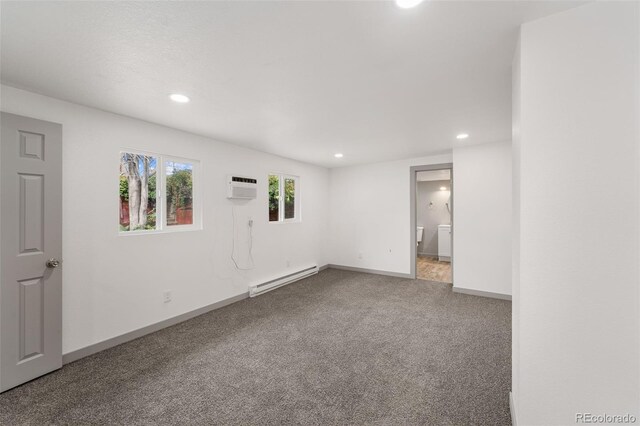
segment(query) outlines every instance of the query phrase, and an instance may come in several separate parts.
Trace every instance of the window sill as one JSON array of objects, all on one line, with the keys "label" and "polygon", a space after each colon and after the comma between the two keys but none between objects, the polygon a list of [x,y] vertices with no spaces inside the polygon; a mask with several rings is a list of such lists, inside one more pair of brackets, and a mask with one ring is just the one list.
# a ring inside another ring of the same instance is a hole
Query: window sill
[{"label": "window sill", "polygon": [[123,237],[132,236],[148,235],[169,234],[187,232],[200,231],[204,230],[202,226],[186,226],[188,227],[181,226],[181,227],[159,230],[137,231],[118,231],[118,236],[125,236]]}]

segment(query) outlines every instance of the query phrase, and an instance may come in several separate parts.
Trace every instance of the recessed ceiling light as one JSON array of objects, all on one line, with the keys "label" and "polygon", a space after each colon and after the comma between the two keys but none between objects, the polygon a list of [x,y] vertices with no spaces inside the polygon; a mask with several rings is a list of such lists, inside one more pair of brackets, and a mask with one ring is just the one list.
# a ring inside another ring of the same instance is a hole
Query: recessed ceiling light
[{"label": "recessed ceiling light", "polygon": [[343,154],[341,153],[338,153],[334,154],[334,157],[337,158],[342,158],[343,156]]},{"label": "recessed ceiling light", "polygon": [[401,8],[406,9],[412,8],[418,5],[424,1],[422,0],[395,0],[396,5]]},{"label": "recessed ceiling light", "polygon": [[448,189],[444,186],[443,186],[441,187],[440,188],[441,191],[445,191]]},{"label": "recessed ceiling light", "polygon": [[190,100],[190,98],[182,94],[172,94],[169,96],[172,101],[179,103],[188,103]]},{"label": "recessed ceiling light", "polygon": [[460,140],[465,139],[467,139],[469,136],[469,134],[465,133],[461,133],[457,135],[456,138]]}]

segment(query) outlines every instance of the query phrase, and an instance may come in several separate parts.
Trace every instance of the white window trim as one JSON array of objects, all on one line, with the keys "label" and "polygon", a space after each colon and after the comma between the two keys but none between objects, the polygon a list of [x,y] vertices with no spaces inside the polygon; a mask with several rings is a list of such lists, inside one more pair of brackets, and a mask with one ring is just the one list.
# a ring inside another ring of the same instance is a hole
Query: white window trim
[{"label": "white window trim", "polygon": [[[134,149],[120,148],[118,159],[118,164],[120,163],[123,153],[128,153],[149,156],[156,158],[156,229],[150,230],[121,231],[118,225],[118,236],[144,235],[170,233],[202,230],[202,200],[200,188],[200,161],[182,157],[171,156],[148,151],[142,151]],[[166,161],[188,163],[192,164],[193,217],[193,224],[185,225],[174,225],[170,226],[166,225],[166,198],[165,194],[166,178]],[[120,214],[120,207],[118,204],[118,218]]]},{"label": "white window trim", "polygon": [[[267,175],[267,194],[268,194],[269,176],[278,176],[279,180],[278,213],[278,221],[269,221],[270,224],[276,224],[299,223],[302,221],[301,214],[301,204],[300,177],[298,176],[274,172]],[[285,179],[293,179],[295,183],[294,213],[294,218],[285,219],[284,198],[284,183]]]},{"label": "white window trim", "polygon": [[[199,191],[199,175],[200,163],[196,160],[179,157],[162,155],[162,179],[161,202],[161,222],[162,232],[174,232],[194,230],[198,230],[202,229],[201,216],[201,199]],[[167,218],[167,202],[165,194],[166,178],[166,161],[192,164],[192,192],[193,198],[192,205],[193,223],[186,225],[174,225],[170,226],[166,224]]]}]

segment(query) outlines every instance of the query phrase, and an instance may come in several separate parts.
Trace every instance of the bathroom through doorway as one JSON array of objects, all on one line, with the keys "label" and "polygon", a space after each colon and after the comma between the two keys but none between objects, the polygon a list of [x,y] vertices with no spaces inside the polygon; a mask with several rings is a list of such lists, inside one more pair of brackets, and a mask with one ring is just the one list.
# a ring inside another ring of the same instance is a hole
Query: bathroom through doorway
[{"label": "bathroom through doorway", "polygon": [[453,284],[452,257],[452,238],[453,234],[452,225],[453,212],[452,185],[452,167],[449,163],[444,165],[412,167],[412,209],[411,226],[414,236],[412,240],[412,271],[416,279]]}]

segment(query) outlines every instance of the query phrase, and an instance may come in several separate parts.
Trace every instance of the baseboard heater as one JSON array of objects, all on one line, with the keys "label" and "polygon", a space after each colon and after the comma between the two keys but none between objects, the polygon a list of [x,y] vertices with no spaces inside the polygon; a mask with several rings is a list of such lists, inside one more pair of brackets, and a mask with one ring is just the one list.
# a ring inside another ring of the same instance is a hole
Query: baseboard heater
[{"label": "baseboard heater", "polygon": [[317,265],[306,268],[296,272],[271,280],[257,284],[250,285],[249,288],[250,297],[254,297],[267,292],[302,279],[318,273],[319,269]]}]

